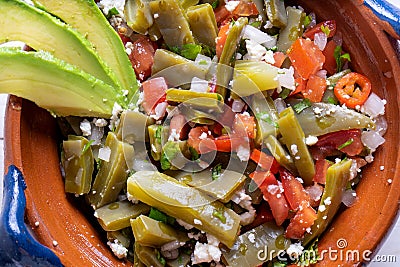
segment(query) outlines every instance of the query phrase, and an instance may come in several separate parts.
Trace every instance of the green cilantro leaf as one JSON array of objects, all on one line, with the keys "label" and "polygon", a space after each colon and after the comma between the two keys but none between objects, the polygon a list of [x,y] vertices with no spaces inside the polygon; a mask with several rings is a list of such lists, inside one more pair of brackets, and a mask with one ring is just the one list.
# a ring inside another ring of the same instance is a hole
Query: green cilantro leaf
[{"label": "green cilantro leaf", "polygon": [[321,27],[320,26],[322,32],[325,33],[326,36],[329,36],[331,29],[330,31],[329,27],[322,24]]},{"label": "green cilantro leaf", "polygon": [[293,108],[296,112],[297,113],[299,114],[300,113],[305,109],[309,107],[311,107],[311,101],[308,99],[303,99],[302,101],[294,105]]},{"label": "green cilantro leaf", "polygon": [[212,168],[212,179],[213,181],[218,179],[220,177],[221,173],[222,167],[221,163],[218,164]]},{"label": "green cilantro leaf", "polygon": [[310,15],[308,15],[304,17],[303,23],[304,27],[306,27],[311,23],[312,19]]},{"label": "green cilantro leaf", "polygon": [[83,148],[81,153],[84,154],[90,147],[94,142],[94,140],[91,140],[86,144],[85,145]]},{"label": "green cilantro leaf", "polygon": [[350,139],[346,141],[346,142],[339,146],[338,147],[337,149],[340,150],[350,145],[355,141],[353,140],[355,139],[351,138]]}]

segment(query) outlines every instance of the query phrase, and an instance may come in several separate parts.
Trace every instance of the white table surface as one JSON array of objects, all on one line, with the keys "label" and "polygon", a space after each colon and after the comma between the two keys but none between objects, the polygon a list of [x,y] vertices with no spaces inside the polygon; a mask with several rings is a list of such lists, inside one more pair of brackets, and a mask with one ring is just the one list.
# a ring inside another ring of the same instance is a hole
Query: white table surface
[{"label": "white table surface", "polygon": [[[381,259],[390,257],[395,256],[397,262],[382,262],[378,261],[372,262],[367,266],[372,267],[396,267],[400,266],[400,218],[398,217],[397,221],[392,228],[388,233],[380,248],[376,253],[377,257],[376,258],[380,257]],[[7,95],[0,94],[0,174],[4,173],[3,172],[4,168],[4,161],[3,163],[4,153],[3,147],[4,139],[4,120],[5,108],[7,101]],[[2,200],[3,176],[0,175],[0,206],[1,208]],[[394,205],[398,205],[398,203],[393,203]]]}]

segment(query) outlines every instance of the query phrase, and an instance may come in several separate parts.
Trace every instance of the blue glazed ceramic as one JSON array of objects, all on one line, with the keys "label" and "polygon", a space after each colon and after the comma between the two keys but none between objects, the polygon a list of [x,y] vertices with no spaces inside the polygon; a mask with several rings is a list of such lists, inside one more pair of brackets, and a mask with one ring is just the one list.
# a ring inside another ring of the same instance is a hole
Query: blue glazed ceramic
[{"label": "blue glazed ceramic", "polygon": [[399,37],[400,35],[400,3],[397,4],[397,6],[392,3],[395,1],[389,1],[369,0],[364,0],[364,4],[373,11],[376,16],[382,21],[386,21],[387,22],[392,26],[394,31],[396,32]]},{"label": "blue glazed ceramic", "polygon": [[31,235],[24,222],[24,214],[26,203],[26,199],[24,193],[26,186],[23,176],[19,169],[12,165],[8,167],[8,172],[4,177],[3,200],[3,207],[0,218],[0,266],[15,266],[17,262],[23,266],[62,266],[60,260],[51,250],[37,242]]}]

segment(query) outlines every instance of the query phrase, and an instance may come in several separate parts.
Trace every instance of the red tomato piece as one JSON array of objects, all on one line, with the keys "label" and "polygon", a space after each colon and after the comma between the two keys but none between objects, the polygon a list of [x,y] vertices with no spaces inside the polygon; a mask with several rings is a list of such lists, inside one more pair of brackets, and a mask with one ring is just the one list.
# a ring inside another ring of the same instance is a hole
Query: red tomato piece
[{"label": "red tomato piece", "polygon": [[240,17],[257,16],[259,13],[257,7],[254,2],[250,2],[241,0],[240,2],[232,12],[233,16],[236,18]]},{"label": "red tomato piece", "polygon": [[291,61],[293,66],[297,72],[302,78],[307,79],[309,78],[311,74],[315,74],[318,70],[322,69],[322,67],[325,61],[325,57],[319,49],[311,40],[299,38],[292,45],[289,49],[287,54]]},{"label": "red tomato piece", "polygon": [[181,114],[176,114],[171,118],[169,126],[170,128],[170,136],[173,130],[180,136],[180,140],[184,140],[187,135],[189,125],[187,123],[186,125],[186,120],[184,116]]},{"label": "red tomato piece", "polygon": [[315,167],[315,174],[313,178],[313,181],[320,184],[325,184],[326,180],[326,176],[327,170],[331,165],[331,164],[328,160],[324,159],[318,159],[320,160],[316,160]]},{"label": "red tomato piece", "polygon": [[155,51],[153,42],[147,37],[142,36],[133,42],[132,49],[131,53],[129,54],[129,58],[135,71],[137,77],[141,82],[148,78],[151,74],[151,68],[154,62],[154,57]]},{"label": "red tomato piece", "polygon": [[274,61],[275,61],[273,65],[279,68],[280,68],[287,57],[283,52],[277,51],[279,52],[274,52],[273,57],[274,57]]},{"label": "red tomato piece", "polygon": [[310,198],[306,191],[304,190],[303,186],[290,172],[283,168],[279,170],[281,182],[284,189],[284,194],[292,210],[296,210],[300,209],[300,206],[303,205],[309,204]]},{"label": "red tomato piece", "polygon": [[226,41],[229,30],[231,26],[229,23],[225,24],[226,25],[221,26],[217,37],[216,44],[216,54],[219,59],[221,55]]},{"label": "red tomato piece", "polygon": [[256,125],[254,117],[246,114],[236,114],[234,119],[233,126],[233,131],[235,135],[242,136],[247,136],[252,139],[255,138],[256,134]]},{"label": "red tomato piece", "polygon": [[209,132],[209,130],[207,126],[198,126],[194,128],[193,128],[189,131],[187,144],[193,148],[199,153],[205,153],[211,151],[211,150],[206,151],[203,145],[203,143],[212,142],[214,138]]},{"label": "red tomato piece", "polygon": [[364,147],[361,140],[361,129],[353,129],[351,130],[344,130],[335,132],[320,136],[318,142],[314,146],[319,148],[328,147],[334,147],[335,149],[347,154],[349,156],[355,156],[361,153]]},{"label": "red tomato piece", "polygon": [[295,239],[299,239],[303,238],[305,233],[307,229],[313,225],[315,220],[317,219],[317,215],[315,211],[312,207],[308,206],[307,206],[298,210],[295,216],[291,219],[289,224],[285,232],[285,237],[288,238]]},{"label": "red tomato piece", "polygon": [[323,67],[327,72],[330,76],[331,75],[335,74],[337,69],[337,65],[336,60],[334,56],[334,52],[337,45],[335,41],[333,40],[329,40],[331,41],[328,41],[323,52],[323,53],[325,57],[325,61]]},{"label": "red tomato piece", "polygon": [[326,34],[328,31],[329,33],[327,36],[328,38],[333,37],[336,33],[336,21],[334,20],[328,20],[323,22],[322,22],[315,25],[315,26],[308,29],[304,32],[303,36],[312,40],[314,40],[314,35],[317,33],[323,32]]},{"label": "red tomato piece", "polygon": [[237,151],[240,146],[247,147],[250,149],[250,146],[249,141],[242,137],[238,137],[234,135],[223,135],[221,136],[216,138],[212,140],[203,140],[201,148],[208,152],[214,150],[221,152],[228,152]]},{"label": "red tomato piece", "polygon": [[365,103],[368,98],[371,91],[371,83],[368,78],[358,73],[352,72],[347,74],[339,80],[336,84],[334,88],[334,93],[337,98],[341,104],[345,104],[348,107],[352,108],[356,108],[356,106],[360,106]]},{"label": "red tomato piece", "polygon": [[142,106],[145,111],[148,115],[153,114],[154,114],[154,109],[157,105],[159,103],[163,103],[166,99],[166,91],[168,88],[167,84],[164,78],[162,77],[158,77],[156,78],[150,79],[142,83],[143,93],[143,99]]},{"label": "red tomato piece", "polygon": [[306,80],[301,77],[297,77],[296,79],[295,77],[295,83],[296,89],[294,91],[290,93],[290,96],[294,95],[301,92],[305,91],[306,86],[307,82],[307,80]]},{"label": "red tomato piece", "polygon": [[306,87],[304,91],[302,91],[303,96],[308,99],[312,102],[316,103],[317,102],[321,102],[327,86],[326,79],[320,77],[313,74],[311,74],[307,82]]},{"label": "red tomato piece", "polygon": [[265,199],[268,202],[277,225],[281,225],[288,217],[289,213],[289,205],[281,191],[282,188],[279,186],[278,182],[273,174],[269,171],[265,172],[258,172],[256,171],[249,175],[255,182],[258,186],[262,192]]},{"label": "red tomato piece", "polygon": [[232,13],[226,9],[225,5],[222,5],[218,7],[214,10],[214,12],[217,24],[219,25],[223,25],[223,22],[232,17]]},{"label": "red tomato piece", "polygon": [[273,156],[270,156],[261,151],[257,149],[253,149],[252,154],[251,152],[250,159],[252,160],[259,165],[262,169],[271,171],[274,175],[275,174],[278,172],[280,166]]}]

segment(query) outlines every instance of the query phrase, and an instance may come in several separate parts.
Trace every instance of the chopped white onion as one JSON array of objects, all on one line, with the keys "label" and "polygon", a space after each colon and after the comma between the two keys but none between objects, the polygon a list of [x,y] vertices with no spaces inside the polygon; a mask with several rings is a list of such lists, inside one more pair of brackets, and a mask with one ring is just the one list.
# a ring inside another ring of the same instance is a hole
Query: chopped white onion
[{"label": "chopped white onion", "polygon": [[323,69],[321,70],[319,70],[316,74],[316,76],[326,79],[327,75],[327,71]]},{"label": "chopped white onion", "polygon": [[314,35],[314,44],[322,51],[324,50],[327,43],[327,38],[326,34],[322,32],[319,32]]},{"label": "chopped white onion", "polygon": [[361,108],[361,112],[362,112],[368,115],[373,118],[374,118],[385,113],[385,107],[386,101],[381,99],[381,98],[374,93],[371,93],[367,100]]},{"label": "chopped white onion", "polygon": [[384,116],[382,115],[381,115],[375,118],[375,127],[376,125],[375,131],[379,133],[382,136],[384,136],[387,130],[388,125],[386,120]]},{"label": "chopped white onion", "polygon": [[248,39],[252,41],[262,45],[268,48],[272,48],[276,46],[277,39],[273,36],[271,36],[264,32],[250,25],[246,25],[243,32],[243,37],[244,39]]},{"label": "chopped white onion", "polygon": [[262,58],[267,51],[265,47],[258,43],[250,39],[251,40],[245,40],[247,52],[249,52],[247,54],[243,56],[243,59],[246,60],[257,61],[261,61],[262,59]]},{"label": "chopped white onion", "polygon": [[206,71],[209,69],[212,63],[212,59],[210,57],[203,55],[199,53],[196,58],[195,60],[195,64],[199,66],[202,69]]},{"label": "chopped white onion", "polygon": [[242,100],[238,99],[235,99],[232,104],[232,111],[235,112],[242,112],[243,108],[244,108],[245,104]]},{"label": "chopped white onion", "polygon": [[233,12],[238,5],[239,5],[240,1],[230,1],[226,2],[225,8],[230,12]]},{"label": "chopped white onion", "polygon": [[110,157],[111,153],[111,149],[110,148],[106,146],[107,147],[104,147],[100,148],[98,154],[98,158],[107,162],[109,162]]},{"label": "chopped white onion", "polygon": [[294,67],[293,69],[292,65],[289,69],[279,69],[277,77],[278,81],[280,87],[284,87],[287,88],[291,90],[295,90]]},{"label": "chopped white onion", "polygon": [[285,102],[282,98],[278,98],[274,100],[274,103],[277,110],[278,114],[282,112],[283,110],[287,108],[287,106]]},{"label": "chopped white onion", "polygon": [[357,196],[355,191],[351,189],[347,190],[345,190],[342,196],[342,203],[348,207],[350,207],[354,205],[357,200]]},{"label": "chopped white onion", "polygon": [[371,130],[367,131],[363,131],[361,136],[361,140],[364,145],[373,151],[374,151],[381,145],[385,142],[385,140],[378,132]]},{"label": "chopped white onion", "polygon": [[316,17],[315,13],[312,12],[308,15],[311,17],[311,21],[308,26],[307,28],[311,28],[315,26],[316,24]]},{"label": "chopped white onion", "polygon": [[155,115],[152,115],[150,116],[156,120],[160,120],[158,119],[163,118],[166,112],[166,107],[167,109],[168,103],[166,102],[162,102],[158,104],[157,105],[155,108]]},{"label": "chopped white onion", "polygon": [[200,92],[204,93],[208,91],[208,81],[195,77],[194,76],[191,82],[191,86],[190,89],[191,91]]},{"label": "chopped white onion", "polygon": [[95,126],[92,129],[90,137],[89,135],[89,140],[93,140],[92,146],[93,145],[97,145],[101,144],[101,139],[103,138],[104,134],[104,129],[103,127],[99,127]]}]

